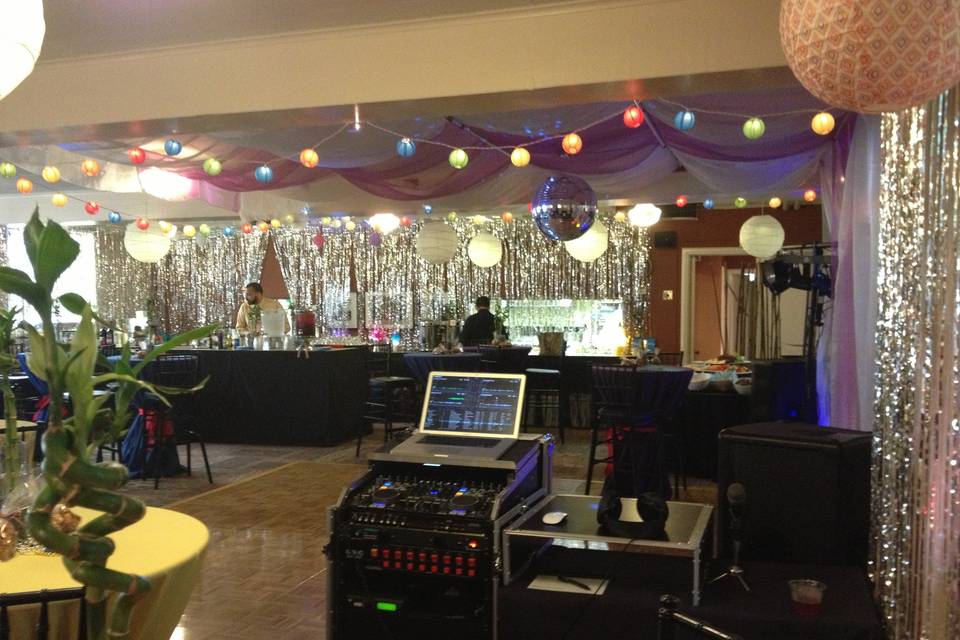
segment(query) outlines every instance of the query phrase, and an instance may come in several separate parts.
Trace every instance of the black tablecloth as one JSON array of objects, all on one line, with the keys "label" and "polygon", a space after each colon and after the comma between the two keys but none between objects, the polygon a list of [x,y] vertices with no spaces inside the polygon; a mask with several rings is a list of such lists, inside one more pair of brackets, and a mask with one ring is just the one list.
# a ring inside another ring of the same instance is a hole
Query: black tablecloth
[{"label": "black tablecloth", "polygon": [[679,417],[682,433],[686,467],[689,474],[698,477],[716,479],[718,455],[718,434],[723,429],[749,422],[750,397],[733,392],[689,391],[685,394]]},{"label": "black tablecloth", "polygon": [[482,356],[478,353],[435,354],[427,352],[421,353],[410,353],[404,354],[403,359],[412,376],[421,384],[426,384],[430,372],[435,371],[470,372],[478,371]]},{"label": "black tablecloth", "polygon": [[[860,568],[746,563],[745,572],[753,593],[744,593],[736,582],[726,580],[704,587],[700,607],[691,607],[692,564],[689,559],[645,555],[573,550],[553,547],[539,559],[539,573],[555,575],[607,578],[611,581],[605,594],[597,597],[526,589],[534,573],[501,590],[501,639],[562,638],[569,640],[593,640],[597,638],[656,640],[658,598],[667,593],[678,596],[683,603],[681,611],[714,624],[722,630],[742,635],[745,640],[880,640],[883,636],[864,572]],[[827,584],[821,615],[815,618],[805,618],[792,613],[787,580],[812,577]],[[711,576],[723,571],[725,566],[717,562]],[[676,638],[685,640],[694,636],[679,634]]]},{"label": "black tablecloth", "polygon": [[192,411],[197,415],[204,439],[214,442],[296,445],[333,445],[355,437],[366,428],[361,419],[367,388],[364,352],[358,348],[312,352],[308,358],[298,358],[295,351],[235,351],[203,350],[174,352],[199,356],[199,377],[211,376],[206,386],[195,396]]}]

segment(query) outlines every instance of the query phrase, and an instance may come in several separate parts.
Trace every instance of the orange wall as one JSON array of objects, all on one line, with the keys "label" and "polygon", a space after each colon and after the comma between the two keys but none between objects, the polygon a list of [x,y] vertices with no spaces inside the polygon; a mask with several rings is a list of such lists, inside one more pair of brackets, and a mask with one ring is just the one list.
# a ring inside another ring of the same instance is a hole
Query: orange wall
[{"label": "orange wall", "polygon": [[[680,351],[681,257],[683,249],[697,247],[739,247],[739,228],[750,217],[762,213],[759,209],[701,210],[697,214],[697,219],[677,220],[664,220],[652,227],[650,232],[674,231],[677,235],[676,248],[651,248],[651,277],[650,335],[656,338],[658,347],[664,351],[671,352]],[[821,210],[819,205],[802,207],[798,210],[772,212],[765,211],[778,219],[784,227],[786,245],[817,242],[822,240]],[[669,301],[662,300],[664,290],[673,290],[673,299]]]}]

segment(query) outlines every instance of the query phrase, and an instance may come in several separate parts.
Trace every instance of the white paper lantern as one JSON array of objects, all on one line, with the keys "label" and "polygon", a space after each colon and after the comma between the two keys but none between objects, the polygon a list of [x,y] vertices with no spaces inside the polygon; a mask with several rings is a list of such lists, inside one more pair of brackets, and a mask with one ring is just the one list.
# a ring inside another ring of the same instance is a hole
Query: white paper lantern
[{"label": "white paper lantern", "polygon": [[739,235],[740,247],[749,254],[760,259],[765,259],[773,256],[782,248],[785,236],[784,229],[777,219],[768,215],[751,216],[742,226]]},{"label": "white paper lantern", "polygon": [[447,262],[456,255],[459,242],[459,237],[453,228],[443,223],[425,223],[418,233],[416,241],[416,247],[419,254],[424,260],[431,264],[441,264]]},{"label": "white paper lantern", "polygon": [[42,0],[12,0],[3,4],[2,15],[0,22],[0,80],[0,100],[5,97],[15,89],[32,71],[40,53],[45,33],[45,26]]},{"label": "white paper lantern", "polygon": [[126,229],[124,237],[124,245],[128,253],[136,260],[147,263],[155,263],[160,261],[169,251],[171,247],[171,239],[156,226],[152,225],[146,230],[141,230],[136,227],[136,223],[130,223]]},{"label": "white paper lantern", "polygon": [[657,223],[660,219],[662,213],[661,209],[650,203],[636,204],[628,213],[629,220],[632,225],[644,228],[649,227]]},{"label": "white paper lantern", "polygon": [[608,247],[609,232],[599,219],[595,219],[592,225],[583,235],[576,239],[564,243],[564,247],[568,254],[579,261],[589,263],[597,259],[605,253]]},{"label": "white paper lantern", "polygon": [[481,268],[489,268],[499,263],[503,253],[501,241],[495,236],[489,233],[480,233],[471,239],[466,250],[472,263]]},{"label": "white paper lantern", "polygon": [[820,99],[834,106],[865,113],[899,111],[926,102],[960,81],[960,0],[917,1],[913,0],[782,0],[780,17],[780,37],[788,65],[805,88]]}]

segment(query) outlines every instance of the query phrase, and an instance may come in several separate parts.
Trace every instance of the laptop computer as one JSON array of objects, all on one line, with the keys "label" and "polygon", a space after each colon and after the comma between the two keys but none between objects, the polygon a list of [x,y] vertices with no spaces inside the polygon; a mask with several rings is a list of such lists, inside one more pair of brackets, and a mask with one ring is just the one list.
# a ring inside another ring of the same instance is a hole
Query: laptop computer
[{"label": "laptop computer", "polygon": [[391,454],[416,455],[439,459],[461,457],[497,459],[516,441],[519,435],[526,376],[521,374],[430,372],[417,433],[392,449]]}]

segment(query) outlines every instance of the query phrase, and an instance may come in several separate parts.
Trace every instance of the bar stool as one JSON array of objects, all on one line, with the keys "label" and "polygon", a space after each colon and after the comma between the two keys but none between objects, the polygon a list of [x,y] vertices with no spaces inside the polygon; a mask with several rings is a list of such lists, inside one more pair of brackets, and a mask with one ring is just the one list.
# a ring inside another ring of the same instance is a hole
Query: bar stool
[{"label": "bar stool", "polygon": [[[593,399],[596,405],[594,423],[591,427],[591,449],[588,456],[587,489],[589,493],[594,464],[600,463],[613,464],[621,486],[628,483],[636,495],[652,490],[669,497],[669,480],[665,460],[670,441],[666,426],[673,417],[681,402],[692,374],[692,370],[672,367],[647,366],[642,368],[596,365],[592,368],[593,382]],[[614,450],[598,458],[596,447],[605,445]],[[601,439],[599,432],[601,428],[609,429],[609,435]]]},{"label": "bar stool", "polygon": [[[370,424],[372,429],[373,423],[380,422],[384,424],[384,443],[388,442],[396,433],[404,431],[406,427],[394,426],[397,421],[415,423],[417,419],[415,412],[416,380],[411,377],[391,375],[391,349],[389,344],[372,345],[368,348],[365,360],[368,377],[368,394],[362,419]],[[364,434],[360,433],[357,439],[355,457],[359,457],[361,445]]]},{"label": "bar stool", "polygon": [[[181,444],[186,445],[188,475],[192,475],[192,444],[199,444],[209,484],[213,484],[212,473],[203,438],[197,427],[195,418],[190,409],[193,398],[191,394],[169,395],[169,407],[154,394],[144,393],[140,402],[140,411],[146,421],[148,414],[154,423],[152,435],[146,425],[146,443],[141,454],[143,473],[146,478],[148,455],[153,453],[154,489],[158,488],[163,469],[164,457],[171,446],[175,459],[176,447]],[[159,386],[189,389],[199,384],[199,360],[196,356],[178,355],[162,355],[145,370],[145,379]]]},{"label": "bar stool", "polygon": [[[599,464],[611,465],[614,461],[613,444],[617,436],[617,430],[628,425],[630,408],[633,404],[638,379],[634,374],[634,367],[617,365],[592,365],[591,370],[592,379],[591,394],[591,435],[587,466],[585,496],[590,494],[594,465]],[[608,451],[605,455],[597,456],[597,448],[601,446],[607,447]],[[606,434],[600,435],[602,429]]]},{"label": "bar stool", "polygon": [[569,420],[569,401],[562,387],[562,374],[564,357],[567,342],[563,341],[560,352],[557,368],[528,368],[523,372],[527,375],[526,388],[526,397],[524,411],[524,431],[529,426],[547,426],[543,424],[537,425],[531,425],[529,421],[531,408],[539,410],[542,420],[544,409],[556,409],[560,444],[565,442],[564,430],[566,424]]}]

